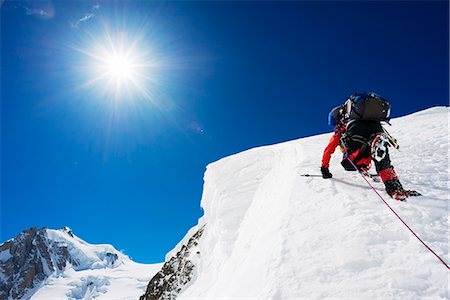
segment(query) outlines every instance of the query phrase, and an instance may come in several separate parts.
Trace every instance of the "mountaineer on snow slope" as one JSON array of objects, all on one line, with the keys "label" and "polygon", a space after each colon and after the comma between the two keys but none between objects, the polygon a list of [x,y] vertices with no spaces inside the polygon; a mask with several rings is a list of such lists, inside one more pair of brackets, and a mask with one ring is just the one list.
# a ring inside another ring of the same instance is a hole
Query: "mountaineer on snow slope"
[{"label": "mountaineer on snow slope", "polygon": [[390,103],[384,98],[372,92],[366,93],[354,93],[347,99],[343,105],[333,108],[328,115],[328,124],[334,126],[334,133],[325,149],[323,154],[321,167],[322,177],[326,179],[333,177],[329,170],[329,164],[332,154],[339,145],[344,155],[341,164],[346,171],[355,171],[355,168],[364,175],[369,175],[368,171],[373,160],[377,173],[385,185],[386,191],[393,199],[404,201],[408,196],[416,196],[421,195],[414,191],[405,190],[402,185],[391,163],[388,150],[390,146],[398,149],[397,141],[383,128],[381,122],[385,122],[389,124],[390,112]]}]

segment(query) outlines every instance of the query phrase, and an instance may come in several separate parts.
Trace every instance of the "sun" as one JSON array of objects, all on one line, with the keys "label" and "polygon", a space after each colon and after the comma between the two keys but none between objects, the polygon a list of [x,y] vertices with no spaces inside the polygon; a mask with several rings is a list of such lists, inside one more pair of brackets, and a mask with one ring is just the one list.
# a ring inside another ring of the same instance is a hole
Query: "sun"
[{"label": "sun", "polygon": [[150,76],[150,61],[148,58],[144,59],[138,55],[139,50],[132,46],[128,46],[124,43],[114,44],[112,40],[108,48],[101,47],[96,54],[93,56],[95,61],[94,64],[93,73],[96,79],[102,79],[109,87],[113,86],[120,89],[125,86],[138,89],[143,89],[143,81]]},{"label": "sun", "polygon": [[137,36],[131,32],[124,32],[112,34],[107,31],[103,37],[91,37],[90,43],[83,45],[87,48],[76,50],[82,53],[85,58],[84,65],[87,72],[87,79],[82,86],[97,91],[100,96],[111,98],[119,101],[141,98],[152,100],[152,87],[158,85],[155,74],[157,73],[158,65],[155,58],[151,54],[147,45],[145,47],[140,44],[141,40],[138,35],[136,38],[130,38]]},{"label": "sun", "polygon": [[132,61],[127,58],[127,57],[119,55],[111,55],[107,60],[105,63],[106,72],[107,72],[113,77],[117,80],[128,80],[132,79],[133,73],[133,69],[134,65]]},{"label": "sun", "polygon": [[103,86],[105,92],[113,91],[116,96],[120,96],[122,99],[126,96],[130,96],[137,93],[148,94],[146,83],[150,78],[151,70],[151,59],[145,55],[142,55],[143,51],[138,46],[136,42],[127,42],[124,38],[117,40],[109,38],[108,43],[95,47],[95,51],[91,57],[93,60],[93,66],[92,71],[93,81],[98,82]]}]

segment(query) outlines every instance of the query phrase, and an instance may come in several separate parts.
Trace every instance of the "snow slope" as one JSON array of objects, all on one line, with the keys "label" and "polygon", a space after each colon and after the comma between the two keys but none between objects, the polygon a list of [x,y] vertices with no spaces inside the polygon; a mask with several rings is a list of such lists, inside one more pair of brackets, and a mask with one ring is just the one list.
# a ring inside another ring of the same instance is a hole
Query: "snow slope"
[{"label": "snow slope", "polygon": [[[336,298],[359,299],[449,299],[449,271],[405,227],[367,185],[357,173],[344,171],[340,164],[341,155],[337,149],[332,159],[330,169],[334,176],[330,180],[314,177],[301,177],[304,173],[318,174],[323,150],[332,134],[325,134],[253,149],[220,160],[206,167],[204,190],[201,203],[205,213],[198,225],[207,225],[200,243],[201,258],[198,264],[197,276],[180,295],[178,299],[306,299]],[[401,181],[406,189],[416,189],[426,196],[407,199],[406,203],[393,200],[386,194],[382,183],[374,183],[376,188],[397,212],[429,246],[437,252],[446,262],[450,262],[449,251],[449,107],[437,107],[392,120],[392,127],[386,127],[399,140],[401,152],[391,149],[391,158]]]},{"label": "snow slope", "polygon": [[70,260],[75,262],[65,267],[64,271],[53,272],[30,298],[34,300],[67,299],[136,299],[144,292],[148,282],[154,274],[156,274],[163,264],[141,264],[134,262],[128,257],[115,249],[113,246],[106,244],[98,245],[90,244],[77,237],[67,227],[63,230],[56,230],[46,229],[46,235],[51,242],[49,246],[56,244],[60,247],[63,245],[67,247]]}]

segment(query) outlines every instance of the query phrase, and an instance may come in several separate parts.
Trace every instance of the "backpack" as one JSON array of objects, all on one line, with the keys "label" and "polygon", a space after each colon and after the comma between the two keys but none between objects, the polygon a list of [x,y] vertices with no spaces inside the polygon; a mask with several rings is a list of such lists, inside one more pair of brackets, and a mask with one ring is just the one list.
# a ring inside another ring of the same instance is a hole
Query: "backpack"
[{"label": "backpack", "polygon": [[356,120],[384,121],[388,122],[390,118],[390,104],[387,100],[376,94],[372,92],[367,93],[356,93],[347,100],[344,105],[344,117],[347,121]]}]

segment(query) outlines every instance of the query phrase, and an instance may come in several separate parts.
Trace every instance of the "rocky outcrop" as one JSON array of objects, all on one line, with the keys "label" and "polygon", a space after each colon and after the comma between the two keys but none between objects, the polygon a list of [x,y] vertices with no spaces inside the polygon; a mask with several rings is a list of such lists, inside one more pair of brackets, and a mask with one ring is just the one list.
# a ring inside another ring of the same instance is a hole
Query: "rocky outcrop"
[{"label": "rocky outcrop", "polygon": [[30,290],[36,287],[51,274],[56,271],[62,271],[68,262],[75,263],[71,261],[66,247],[51,247],[46,234],[46,229],[29,228],[21,233],[15,238],[0,245],[0,272],[4,275],[0,277],[0,299],[21,299]]},{"label": "rocky outcrop", "polygon": [[140,297],[140,300],[171,300],[176,299],[177,295],[195,278],[196,263],[200,255],[198,244],[204,230],[204,225],[188,240],[187,244],[183,245],[179,251],[165,263],[160,271],[152,278],[147,287],[146,293]]}]

